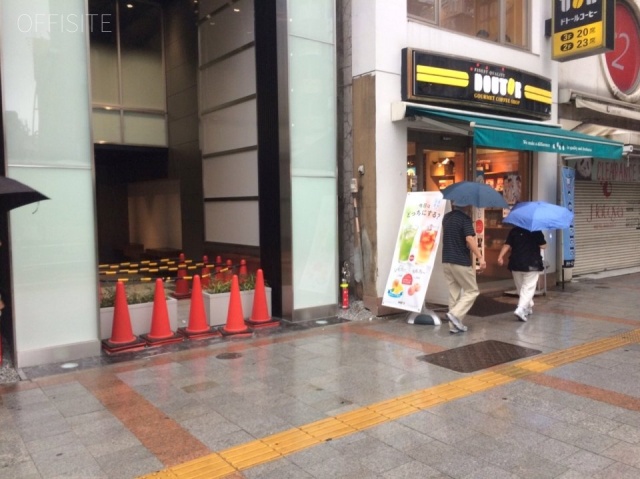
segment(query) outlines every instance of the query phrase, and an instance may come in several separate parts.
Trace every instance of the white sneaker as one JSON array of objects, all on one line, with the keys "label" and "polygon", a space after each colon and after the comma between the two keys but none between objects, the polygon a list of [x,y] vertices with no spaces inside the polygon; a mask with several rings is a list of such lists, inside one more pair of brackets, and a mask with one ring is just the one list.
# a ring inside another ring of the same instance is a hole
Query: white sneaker
[{"label": "white sneaker", "polygon": [[514,312],[514,314],[520,321],[525,322],[527,321],[527,316],[525,310],[521,309],[522,308],[517,308]]}]

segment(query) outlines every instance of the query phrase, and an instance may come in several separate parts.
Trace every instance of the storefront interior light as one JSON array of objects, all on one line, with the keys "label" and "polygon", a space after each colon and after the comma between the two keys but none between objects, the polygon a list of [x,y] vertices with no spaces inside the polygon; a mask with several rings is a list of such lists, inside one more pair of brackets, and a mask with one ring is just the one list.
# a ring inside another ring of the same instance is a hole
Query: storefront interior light
[{"label": "storefront interior light", "polygon": [[443,151],[438,153],[438,160],[433,161],[433,164],[438,166],[439,167],[445,165],[446,165],[452,162],[451,157],[455,156],[455,152]]}]

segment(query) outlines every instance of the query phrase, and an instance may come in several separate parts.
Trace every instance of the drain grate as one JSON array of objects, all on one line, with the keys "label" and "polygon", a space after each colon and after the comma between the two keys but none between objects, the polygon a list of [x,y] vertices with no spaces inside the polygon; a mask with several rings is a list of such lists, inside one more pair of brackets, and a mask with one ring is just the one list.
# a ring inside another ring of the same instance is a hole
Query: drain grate
[{"label": "drain grate", "polygon": [[502,294],[499,296],[491,296],[480,294],[476,299],[472,307],[469,311],[468,314],[473,316],[484,317],[501,314],[508,312],[511,312],[515,309],[516,305],[514,301],[504,297]]},{"label": "drain grate", "polygon": [[494,340],[488,340],[428,355],[419,356],[418,360],[426,362],[459,372],[467,373],[477,371],[519,359],[536,355],[541,353],[541,351]]},{"label": "drain grate", "polygon": [[234,352],[231,352],[227,353],[222,353],[215,356],[218,359],[225,360],[230,359],[234,359],[242,357],[241,353]]}]

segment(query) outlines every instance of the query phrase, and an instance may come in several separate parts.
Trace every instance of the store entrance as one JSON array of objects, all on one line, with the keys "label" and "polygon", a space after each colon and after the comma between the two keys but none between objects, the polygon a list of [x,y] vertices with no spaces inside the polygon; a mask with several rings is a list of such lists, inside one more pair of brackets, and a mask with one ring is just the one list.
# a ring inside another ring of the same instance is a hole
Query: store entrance
[{"label": "store entrance", "polygon": [[[472,148],[468,137],[428,133],[421,131],[410,131],[408,135],[407,154],[407,191],[434,191],[441,190],[454,183],[462,181],[476,181],[485,183],[500,192],[511,207],[517,202],[530,200],[531,156],[529,152],[505,150]],[[482,275],[478,275],[478,283],[484,283],[511,279],[511,273],[506,267],[497,265],[497,257],[511,227],[502,221],[510,209],[494,208],[486,208],[478,214],[483,216],[483,229],[478,234],[487,263],[487,269]]]}]

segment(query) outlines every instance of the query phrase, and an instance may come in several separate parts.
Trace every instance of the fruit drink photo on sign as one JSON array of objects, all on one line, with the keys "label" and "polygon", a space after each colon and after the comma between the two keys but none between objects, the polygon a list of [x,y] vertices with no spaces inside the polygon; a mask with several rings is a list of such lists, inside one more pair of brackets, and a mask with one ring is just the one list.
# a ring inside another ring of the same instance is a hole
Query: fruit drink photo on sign
[{"label": "fruit drink photo on sign", "polygon": [[391,268],[384,291],[382,305],[415,312],[420,312],[424,301],[429,280],[432,272],[441,235],[441,226],[446,202],[440,192],[413,192],[407,194],[399,231],[392,260]]}]

